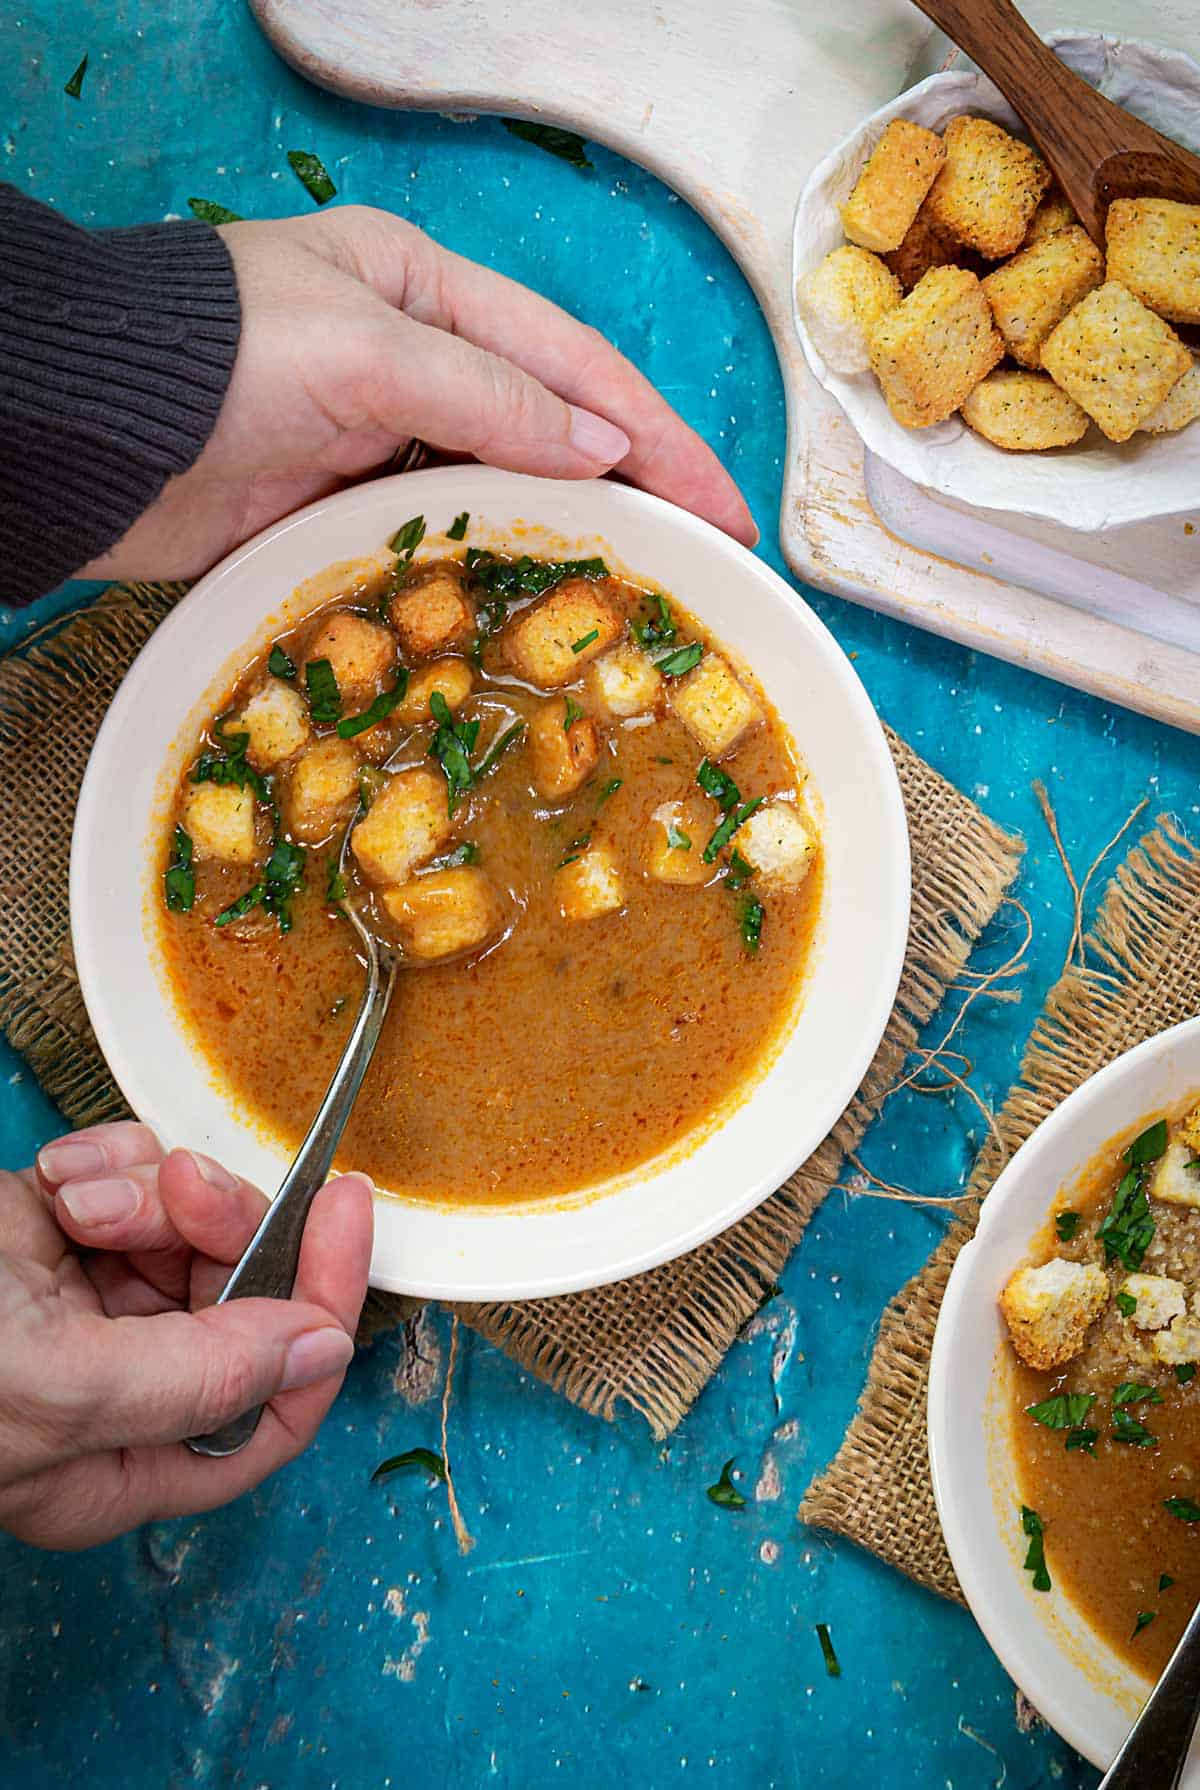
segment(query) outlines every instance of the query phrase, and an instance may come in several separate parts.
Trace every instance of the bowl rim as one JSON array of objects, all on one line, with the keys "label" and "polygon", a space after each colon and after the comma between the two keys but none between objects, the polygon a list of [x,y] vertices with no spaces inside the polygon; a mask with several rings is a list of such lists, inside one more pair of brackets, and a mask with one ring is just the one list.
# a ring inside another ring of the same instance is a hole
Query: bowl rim
[{"label": "bowl rim", "polygon": [[[608,481],[588,481],[590,489],[603,492],[603,513],[586,529],[611,539],[617,557],[623,559],[620,537],[625,517],[650,519],[659,526],[701,537],[708,551],[735,565],[787,614],[792,637],[819,645],[821,665],[840,680],[839,699],[848,705],[863,758],[881,795],[889,834],[883,845],[895,886],[878,952],[874,998],[859,1018],[857,1048],[812,1110],[820,1116],[793,1134],[798,1139],[734,1195],[654,1248],[615,1249],[612,1260],[568,1274],[541,1271],[537,1262],[499,1282],[468,1281],[452,1259],[413,1280],[404,1268],[373,1261],[371,1283],[386,1290],[454,1300],[524,1299],[581,1290],[623,1279],[685,1254],[736,1222],[780,1186],[818,1144],[850,1102],[878,1048],[896,999],[906,950],[911,900],[911,866],[907,825],[899,777],[879,718],[846,654],[803,596],[763,561],[700,518],[636,489]],[[102,928],[87,897],[92,845],[103,815],[101,792],[122,713],[140,666],[170,657],[176,635],[199,606],[214,599],[222,584],[284,537],[311,526],[319,539],[321,518],[411,503],[413,510],[453,498],[456,487],[473,489],[475,507],[513,516],[537,514],[538,496],[561,495],[561,483],[467,464],[386,477],[319,500],[262,531],[201,578],[155,630],[133,663],[98,731],[80,791],[71,851],[71,927],[80,985],[92,1025],[109,1067],[131,1106],[158,1130],[170,1135],[169,1116],[146,1102],[131,1029],[104,978]],[[406,1210],[401,1201],[380,1199],[376,1214]],[[245,636],[250,639],[260,614],[248,610]],[[331,563],[318,546],[311,571]],[[757,1099],[762,1083],[747,1095],[747,1107]],[[620,1189],[585,1204],[619,1197]],[[225,1110],[237,1110],[226,1096]]]}]

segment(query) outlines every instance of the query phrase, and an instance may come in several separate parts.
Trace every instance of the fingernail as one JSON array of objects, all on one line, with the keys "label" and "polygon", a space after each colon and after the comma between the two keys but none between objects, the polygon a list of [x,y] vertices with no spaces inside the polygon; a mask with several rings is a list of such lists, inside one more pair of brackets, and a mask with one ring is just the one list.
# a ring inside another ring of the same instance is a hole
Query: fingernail
[{"label": "fingernail", "polygon": [[197,1152],[188,1152],[201,1179],[218,1191],[232,1192],[240,1185],[239,1180],[217,1162]]},{"label": "fingernail", "polygon": [[280,1389],[285,1391],[307,1386],[344,1370],[353,1357],[354,1349],[353,1339],[342,1330],[333,1326],[304,1333],[294,1340],[287,1350]]},{"label": "fingernail", "polygon": [[60,1197],[70,1216],[77,1225],[89,1227],[114,1224],[132,1217],[138,1207],[141,1197],[140,1188],[132,1181],[125,1178],[74,1181],[60,1190]]},{"label": "fingernail", "polygon": [[626,457],[631,447],[630,439],[623,431],[600,416],[588,410],[571,406],[570,443],[584,457],[607,466],[613,466]]},{"label": "fingernail", "polygon": [[49,1143],[38,1154],[38,1166],[46,1180],[57,1183],[70,1179],[102,1174],[106,1166],[106,1157],[100,1145],[80,1139],[64,1138]]}]

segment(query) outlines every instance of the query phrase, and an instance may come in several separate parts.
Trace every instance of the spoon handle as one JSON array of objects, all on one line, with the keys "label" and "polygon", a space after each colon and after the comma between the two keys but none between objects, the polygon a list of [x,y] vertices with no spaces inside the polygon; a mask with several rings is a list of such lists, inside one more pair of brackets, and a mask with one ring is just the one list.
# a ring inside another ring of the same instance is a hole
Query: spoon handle
[{"label": "spoon handle", "polygon": [[1191,1618],[1167,1666],[1098,1789],[1101,1790],[1175,1790],[1181,1780],[1200,1709],[1200,1605]]},{"label": "spoon handle", "polygon": [[[367,983],[353,1029],[307,1135],[260,1224],[220,1296],[218,1304],[239,1297],[289,1298],[294,1286],[304,1229],[312,1202],[327,1179],[336,1150],[377,1043],[394,990],[397,970],[394,958],[382,972],[376,952],[369,958]],[[254,1407],[210,1435],[187,1438],[187,1446],[199,1455],[219,1457],[230,1455],[244,1447],[256,1430],[263,1408]]]}]

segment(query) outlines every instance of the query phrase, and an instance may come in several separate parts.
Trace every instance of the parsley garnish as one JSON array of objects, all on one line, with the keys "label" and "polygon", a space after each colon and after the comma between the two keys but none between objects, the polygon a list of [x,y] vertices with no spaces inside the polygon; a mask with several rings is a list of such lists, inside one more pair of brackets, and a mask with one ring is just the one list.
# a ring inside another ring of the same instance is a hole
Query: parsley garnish
[{"label": "parsley garnish", "polygon": [[1193,1363],[1180,1363],[1175,1365],[1174,1371],[1177,1382],[1181,1385],[1187,1385],[1195,1376],[1197,1366]]},{"label": "parsley garnish", "polygon": [[571,696],[567,695],[565,702],[565,716],[563,724],[563,731],[568,732],[577,721],[583,718],[584,712]]},{"label": "parsley garnish", "polygon": [[752,954],[756,954],[760,947],[762,930],[765,914],[763,904],[755,898],[748,898],[743,906],[740,918],[741,934],[746,950]]},{"label": "parsley garnish", "polygon": [[77,100],[81,98],[82,86],[89,64],[89,55],[85,53],[81,61],[64,86],[63,90],[66,95]]},{"label": "parsley garnish", "polygon": [[337,726],[338,738],[351,739],[387,718],[403,699],[407,690],[409,675],[406,669],[398,668],[395,685],[376,697],[366,710],[357,715],[340,720]]},{"label": "parsley garnish", "polygon": [[463,841],[450,852],[431,860],[428,867],[431,871],[451,869],[475,863],[480,855],[479,846],[473,841]]},{"label": "parsley garnish", "polygon": [[430,697],[430,708],[438,726],[428,753],[440,762],[448,787],[448,814],[453,816],[463,795],[471,788],[475,777],[470,761],[470,754],[474,749],[479,730],[478,720],[456,724],[442,691],[434,689]]},{"label": "parsley garnish", "polygon": [[382,1461],[372,1474],[370,1483],[376,1483],[396,1472],[413,1466],[423,1468],[433,1479],[444,1481],[447,1475],[443,1457],[423,1447],[416,1447]]},{"label": "parsley garnish", "polygon": [[200,220],[216,226],[242,220],[241,215],[218,203],[206,199],[193,197],[188,199],[187,203],[194,216]]},{"label": "parsley garnish", "polygon": [[824,1660],[826,1673],[830,1677],[838,1679],[841,1675],[841,1667],[831,1639],[829,1627],[823,1623],[817,1623],[815,1628]]},{"label": "parsley garnish", "polygon": [[656,668],[662,675],[677,679],[695,667],[703,656],[704,648],[702,642],[692,642],[669,653],[655,662]]},{"label": "parsley garnish", "polygon": [[1023,1532],[1029,1539],[1029,1545],[1024,1562],[1024,1570],[1031,1571],[1033,1588],[1040,1592],[1048,1592],[1051,1588],[1051,1579],[1045,1562],[1044,1543],[1044,1527],[1038,1514],[1028,1506],[1021,1505],[1021,1523]]},{"label": "parsley garnish", "polygon": [[740,791],[728,774],[715,765],[706,757],[697,769],[696,781],[701,790],[715,799],[723,812],[728,810],[740,801]]},{"label": "parsley garnish", "polygon": [[667,599],[660,593],[655,593],[654,599],[659,615],[631,621],[631,632],[638,645],[647,651],[655,647],[672,645],[676,638],[676,629]]},{"label": "parsley garnish", "polygon": [[1164,1573],[1159,1577],[1158,1588],[1160,1593],[1168,1589],[1176,1583],[1171,1575]]},{"label": "parsley garnish", "polygon": [[469,512],[463,511],[457,515],[452,523],[446,531],[447,538],[460,542],[465,536],[469,522]]},{"label": "parsley garnish", "polygon": [[336,676],[328,657],[309,661],[305,667],[305,679],[313,724],[329,726],[338,722],[342,714],[342,699]]},{"label": "parsley garnish", "polygon": [[219,928],[244,917],[262,902],[265,892],[264,884],[260,882],[253,886],[218,915],[214,923]]},{"label": "parsley garnish", "polygon": [[1076,1211],[1061,1211],[1056,1214],[1055,1221],[1057,1235],[1060,1241],[1069,1242],[1074,1238],[1081,1220],[1081,1214]]},{"label": "parsley garnish", "polygon": [[1142,1402],[1161,1404],[1164,1397],[1159,1389],[1140,1383],[1128,1381],[1120,1384],[1112,1396],[1112,1404],[1115,1409]]},{"label": "parsley garnish", "polygon": [[291,931],[292,921],[290,899],[297,893],[303,881],[306,856],[305,848],[283,840],[277,840],[265,867],[262,902],[265,909],[276,917],[281,935]]},{"label": "parsley garnish", "polygon": [[581,170],[589,170],[594,166],[586,154],[584,141],[577,133],[560,127],[520,119],[504,118],[500,121],[510,133]]},{"label": "parsley garnish", "polygon": [[1158,1439],[1139,1421],[1131,1416],[1127,1410],[1115,1408],[1113,1412],[1113,1441],[1139,1447],[1155,1447]]},{"label": "parsley garnish", "polygon": [[1025,1412],[1039,1425],[1053,1430],[1074,1429],[1084,1424],[1095,1401],[1095,1395],[1079,1393],[1071,1394],[1063,1393],[1027,1407]]},{"label": "parsley garnish", "polygon": [[1155,1620],[1157,1612],[1151,1611],[1143,1611],[1138,1613],[1136,1619],[1131,1639],[1135,1639],[1147,1626]]},{"label": "parsley garnish", "polygon": [[689,836],[680,830],[672,821],[666,828],[668,849],[675,850],[690,851],[692,847],[692,842]]},{"label": "parsley garnish", "polygon": [[424,537],[426,532],[424,515],[411,518],[395,532],[388,542],[389,549],[407,566]]},{"label": "parsley garnish", "polygon": [[374,800],[385,786],[387,779],[385,773],[376,766],[366,765],[360,769],[358,782],[360,802],[364,812],[369,810]]},{"label": "parsley garnish", "polygon": [[1095,1453],[1095,1446],[1100,1432],[1093,1428],[1077,1428],[1071,1430],[1065,1438],[1065,1448],[1066,1452],[1083,1451],[1094,1457]]},{"label": "parsley garnish", "polygon": [[713,862],[738,829],[762,804],[763,798],[759,797],[739,806],[740,794],[738,787],[728,775],[705,758],[698,769],[696,780],[701,789],[717,801],[723,812],[723,818],[714,832],[703,852],[703,860],[707,863]]},{"label": "parsley garnish", "polygon": [[1145,1130],[1135,1139],[1125,1154],[1125,1158],[1130,1166],[1144,1166],[1158,1159],[1164,1154],[1167,1144],[1167,1124],[1165,1119],[1160,1119]]},{"label": "parsley garnish", "polygon": [[730,1475],[736,1457],[732,1457],[723,1464],[717,1483],[706,1488],[706,1495],[713,1503],[725,1508],[739,1510],[745,1507],[746,1499],[733,1484]]},{"label": "parsley garnish", "polygon": [[578,862],[580,857],[591,845],[591,836],[588,832],[574,838],[568,843],[567,854],[556,864],[556,869],[561,869],[573,863]]},{"label": "parsley garnish", "polygon": [[571,650],[573,654],[579,654],[599,638],[599,628],[594,628],[571,644]]},{"label": "parsley garnish", "polygon": [[1163,1501],[1168,1512],[1181,1521],[1191,1524],[1200,1522],[1200,1504],[1189,1498],[1183,1497],[1173,1497]]},{"label": "parsley garnish", "polygon": [[285,680],[293,680],[296,675],[296,665],[277,643],[272,646],[268,661],[268,670],[275,677]]},{"label": "parsley garnish", "polygon": [[329,904],[339,903],[345,900],[347,895],[347,886],[345,875],[341,872],[337,857],[331,857],[328,863],[326,897]]},{"label": "parsley garnish", "polygon": [[235,785],[240,788],[250,788],[256,799],[267,803],[272,799],[268,782],[248,764],[247,758],[250,736],[246,731],[228,735],[224,730],[224,718],[219,718],[213,725],[212,732],[220,748],[219,752],[204,752],[192,772],[193,783],[211,782],[218,785]]},{"label": "parsley garnish", "polygon": [[610,574],[604,560],[598,557],[557,562],[538,560],[526,555],[514,560],[501,559],[487,549],[467,548],[464,561],[467,571],[489,594],[506,602],[525,595],[540,595],[568,577],[580,577],[592,580],[607,578]]},{"label": "parsley garnish", "polygon": [[1144,1187],[1145,1166],[1131,1166],[1121,1180],[1109,1212],[1095,1233],[1103,1243],[1107,1260],[1119,1259],[1128,1271],[1135,1272],[1140,1269],[1147,1249],[1154,1235],[1155,1224]]},{"label": "parsley garnish", "polygon": [[289,164],[313,199],[319,205],[323,205],[335,196],[337,190],[321,158],[311,151],[290,150],[286,153]]},{"label": "parsley garnish", "polygon": [[190,912],[194,904],[195,894],[195,876],[192,867],[194,851],[193,841],[181,825],[175,825],[171,860],[164,876],[164,891],[166,906],[170,912]]},{"label": "parsley garnish", "polygon": [[487,750],[474,773],[477,780],[481,780],[490,774],[506,750],[521,737],[525,727],[524,721],[517,721],[502,733]]},{"label": "parsley garnish", "polygon": [[598,794],[596,804],[597,810],[622,787],[623,778],[614,778],[607,783]]},{"label": "parsley garnish", "polygon": [[727,812],[710,839],[703,853],[704,862],[712,863],[735,833],[748,818],[762,806],[764,798],[758,797]]},{"label": "parsley garnish", "polygon": [[730,892],[735,892],[744,886],[754,873],[752,867],[735,847],[731,854],[725,885]]},{"label": "parsley garnish", "polygon": [[1115,1298],[1115,1303],[1120,1314],[1127,1318],[1134,1316],[1137,1309],[1137,1298],[1125,1292],[1118,1292]]}]

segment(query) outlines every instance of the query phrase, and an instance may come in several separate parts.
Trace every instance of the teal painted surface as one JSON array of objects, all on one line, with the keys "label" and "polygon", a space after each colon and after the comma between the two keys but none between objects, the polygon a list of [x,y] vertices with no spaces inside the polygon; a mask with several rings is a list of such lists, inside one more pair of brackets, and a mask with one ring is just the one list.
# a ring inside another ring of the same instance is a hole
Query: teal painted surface
[{"label": "teal painted surface", "polygon": [[[650,1787],[697,1782],[742,1786],[1093,1786],[1097,1777],[1050,1734],[1017,1731],[1012,1688],[970,1620],[850,1548],[800,1529],[794,1508],[852,1416],[882,1305],[926,1256],[944,1223],[938,1213],[835,1193],[816,1219],[770,1303],[666,1448],[629,1416],[612,1428],[583,1416],[468,1336],[450,1429],[460,1497],[478,1547],[458,1557],[440,1493],[419,1480],[367,1485],[377,1460],[413,1443],[437,1447],[436,1397],[448,1334],[440,1317],[422,1327],[414,1403],[396,1385],[407,1355],[399,1332],[362,1355],[314,1451],[251,1498],[209,1518],[154,1527],[84,1557],[49,1557],[0,1541],[0,1778],[36,1790],[85,1776],[99,1786],[266,1785],[278,1790],[426,1783],[441,1786],[595,1784],[623,1775]],[[766,330],[737,268],[699,220],[652,178],[601,150],[583,175],[510,138],[494,120],[465,124],[356,109],[307,87],[276,61],[240,9],[214,0],[64,6],[37,0],[0,25],[0,170],[80,218],[110,225],[180,213],[195,194],[254,216],[284,215],[309,203],[284,161],[288,147],[318,150],[347,200],[393,206],[456,248],[535,285],[610,333],[720,451],[748,491],[773,565],[783,429],[780,386]],[[1065,887],[1030,793],[1035,776],[1050,786],[1074,861],[1086,866],[1141,797],[1195,825],[1198,743],[832,599],[815,598],[882,711],[944,772],[1030,843],[1020,893],[1036,922],[1022,1005],[977,1005],[962,1038],[984,1099],[1001,1099],[1071,930]],[[880,1176],[938,1194],[958,1189],[981,1135],[971,1104],[900,1096],[871,1135],[865,1156]],[[0,1052],[0,1161],[17,1165],[62,1125],[15,1058]],[[703,1492],[732,1454],[749,1504],[739,1515],[713,1508]],[[0,624],[4,644],[83,594],[78,586]],[[1006,957],[1022,928],[1009,908],[986,943],[986,961]],[[844,1676],[826,1678],[812,1625],[831,1624]],[[85,48],[92,60],[79,105],[60,91]]]}]

